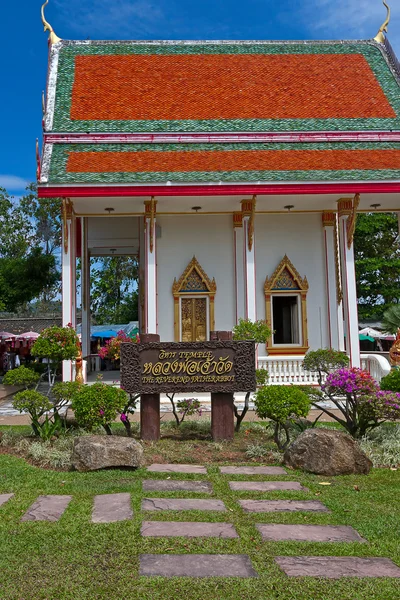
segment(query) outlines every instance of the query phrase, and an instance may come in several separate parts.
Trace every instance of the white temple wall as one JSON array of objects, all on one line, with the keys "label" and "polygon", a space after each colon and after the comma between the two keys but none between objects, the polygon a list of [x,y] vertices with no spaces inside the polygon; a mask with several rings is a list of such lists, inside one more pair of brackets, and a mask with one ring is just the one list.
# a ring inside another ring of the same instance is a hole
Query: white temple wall
[{"label": "white temple wall", "polygon": [[198,215],[173,215],[169,216],[157,215],[157,223],[161,229],[161,236],[157,240],[157,279],[158,301],[158,332],[162,341],[174,341],[174,299],[172,293],[172,288],[174,277],[178,280],[194,255],[206,273],[211,280],[215,277],[217,288],[215,299],[215,329],[220,330],[231,330],[235,320],[235,296],[233,234],[232,215]]},{"label": "white temple wall", "polygon": [[[309,284],[307,299],[308,334],[310,350],[329,346],[326,289],[326,280],[324,260],[323,232],[321,222],[321,214],[257,214],[255,220],[256,285],[257,309],[257,319],[265,319],[265,304],[264,285],[266,277],[271,277],[279,263],[286,253],[301,277],[306,276]],[[263,354],[264,350],[261,346],[258,353]]]}]

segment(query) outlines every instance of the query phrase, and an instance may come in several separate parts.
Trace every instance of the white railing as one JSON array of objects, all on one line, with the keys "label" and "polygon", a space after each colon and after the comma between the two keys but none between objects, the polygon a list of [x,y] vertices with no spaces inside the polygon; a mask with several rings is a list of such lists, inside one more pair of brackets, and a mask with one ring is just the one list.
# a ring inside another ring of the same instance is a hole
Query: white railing
[{"label": "white railing", "polygon": [[[287,385],[293,384],[302,385],[318,385],[318,378],[317,373],[304,370],[302,367],[304,356],[262,356],[258,358],[258,368],[263,368],[269,371],[269,384],[274,385],[280,384]],[[361,368],[368,371],[375,380],[379,382],[382,378],[390,372],[391,368],[387,359],[383,355],[367,353],[361,355]]]},{"label": "white railing", "polygon": [[389,361],[383,356],[379,354],[375,353],[361,353],[361,365],[362,369],[368,371],[375,380],[379,382],[385,376],[390,372],[391,368]]},{"label": "white railing", "polygon": [[318,378],[317,373],[304,370],[302,367],[304,356],[299,356],[267,356],[258,358],[258,368],[263,368],[267,370],[269,374],[269,384],[274,385],[280,384],[287,385],[293,384],[302,385],[318,385]]}]

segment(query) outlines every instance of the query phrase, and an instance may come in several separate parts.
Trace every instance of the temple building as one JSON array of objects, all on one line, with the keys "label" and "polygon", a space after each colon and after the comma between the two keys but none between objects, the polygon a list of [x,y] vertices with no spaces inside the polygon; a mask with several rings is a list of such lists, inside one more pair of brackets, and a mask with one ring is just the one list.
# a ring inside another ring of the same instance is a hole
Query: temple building
[{"label": "temple building", "polygon": [[[139,331],[159,334],[162,341],[200,341],[208,339],[211,330],[230,330],[240,319],[266,319],[274,332],[265,347],[259,348],[259,358],[281,382],[300,382],[296,369],[307,350],[329,347],[348,351],[353,366],[360,366],[353,237],[357,212],[400,211],[400,65],[382,28],[375,39],[359,41],[61,41],[44,19],[50,33],[48,76],[44,113],[43,149],[38,162],[39,197],[63,197],[62,295],[64,324],[76,324],[76,257],[82,260],[82,355],[90,354],[90,257],[109,255],[137,255],[139,260]],[[383,360],[369,357],[369,365],[379,371]],[[71,367],[65,366],[64,379],[72,378]]]}]

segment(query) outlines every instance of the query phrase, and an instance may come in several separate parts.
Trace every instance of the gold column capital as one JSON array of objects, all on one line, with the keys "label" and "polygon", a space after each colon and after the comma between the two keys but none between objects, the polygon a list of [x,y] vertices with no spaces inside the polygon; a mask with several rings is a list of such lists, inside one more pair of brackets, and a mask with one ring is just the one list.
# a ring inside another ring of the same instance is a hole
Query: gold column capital
[{"label": "gold column capital", "polygon": [[233,213],[233,227],[236,228],[243,227],[243,213],[238,211]]},{"label": "gold column capital", "polygon": [[338,214],[339,218],[344,216],[348,216],[352,213],[353,207],[353,199],[351,198],[341,198],[337,201],[338,207]]},{"label": "gold column capital", "polygon": [[322,214],[322,223],[323,227],[334,226],[336,222],[336,213],[333,211],[323,211]]}]

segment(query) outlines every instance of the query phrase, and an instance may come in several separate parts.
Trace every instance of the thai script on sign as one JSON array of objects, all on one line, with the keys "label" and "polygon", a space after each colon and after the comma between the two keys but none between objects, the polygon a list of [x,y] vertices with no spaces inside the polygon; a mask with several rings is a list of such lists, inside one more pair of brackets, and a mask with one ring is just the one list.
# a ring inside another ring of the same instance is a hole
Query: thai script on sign
[{"label": "thai script on sign", "polygon": [[232,371],[234,365],[229,356],[219,356],[209,351],[168,351],[160,350],[157,362],[144,362],[142,371],[143,383],[182,383],[223,382],[233,382],[235,377]]}]

